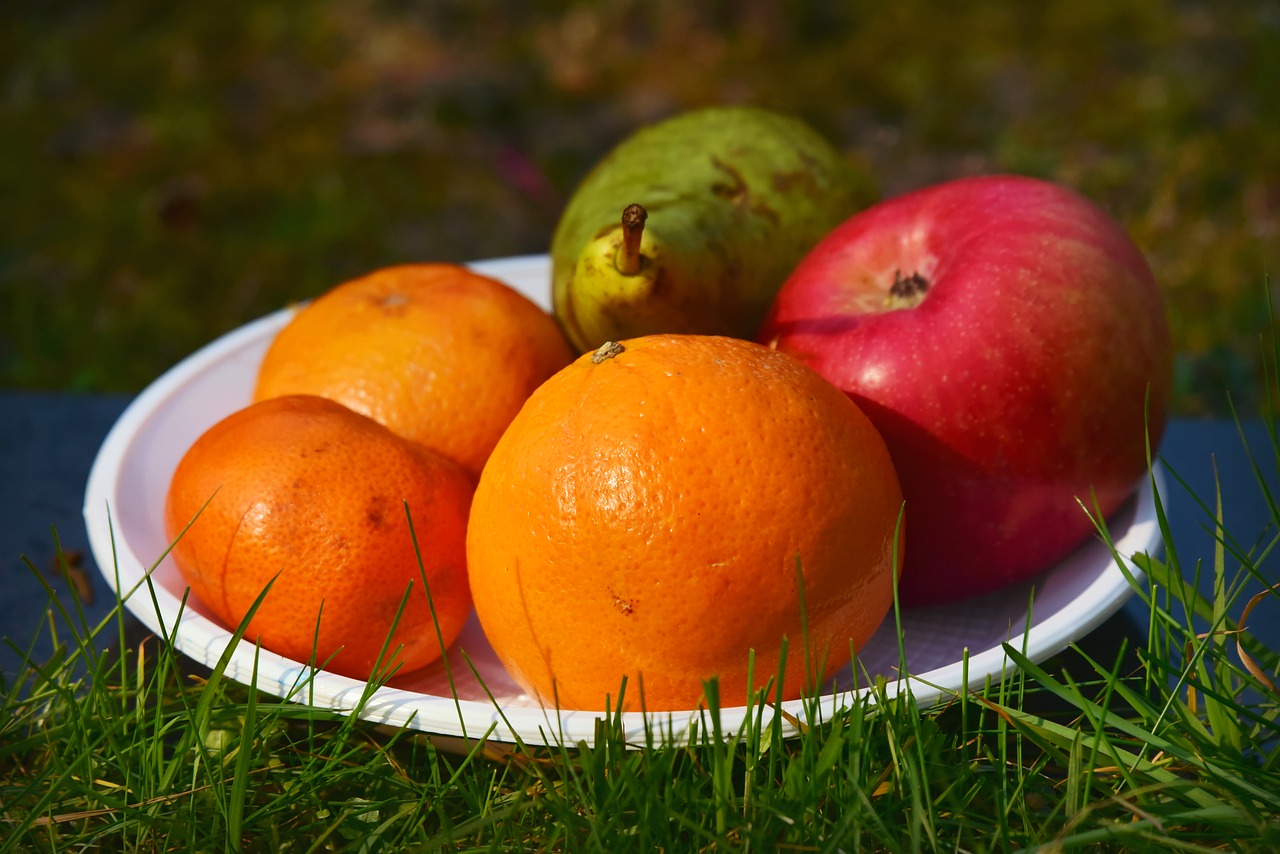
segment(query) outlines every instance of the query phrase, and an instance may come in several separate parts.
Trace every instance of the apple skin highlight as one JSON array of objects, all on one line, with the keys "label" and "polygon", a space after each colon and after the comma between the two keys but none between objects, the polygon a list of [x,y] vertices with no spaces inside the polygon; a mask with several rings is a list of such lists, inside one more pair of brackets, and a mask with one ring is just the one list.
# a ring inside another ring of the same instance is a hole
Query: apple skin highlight
[{"label": "apple skin highlight", "polygon": [[[1084,506],[1108,516],[1125,502],[1147,471],[1147,436],[1154,451],[1163,435],[1172,380],[1172,352],[1163,295],[1141,253],[1118,222],[1082,195],[1061,185],[1030,178],[1000,175],[955,180],[892,198],[853,216],[826,236],[797,266],[777,296],[758,336],[761,342],[800,357],[859,404],[886,438],[906,500],[905,564],[899,592],[905,605],[949,603],[1027,579],[1065,557],[1096,531]],[[913,277],[918,287],[894,288],[894,282]]]}]

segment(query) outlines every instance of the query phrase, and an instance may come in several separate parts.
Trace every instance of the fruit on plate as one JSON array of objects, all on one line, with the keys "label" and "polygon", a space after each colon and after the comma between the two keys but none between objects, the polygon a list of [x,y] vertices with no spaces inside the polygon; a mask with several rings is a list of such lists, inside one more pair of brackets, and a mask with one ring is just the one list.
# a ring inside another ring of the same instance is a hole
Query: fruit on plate
[{"label": "fruit on plate", "polygon": [[[238,626],[269,582],[272,587],[250,622],[245,637],[280,655],[358,679],[369,679],[393,625],[396,629],[380,669],[406,672],[431,663],[455,639],[472,609],[465,567],[465,528],[473,485],[469,475],[452,461],[396,434],[376,422],[325,398],[304,395],[279,397],[253,404],[226,417],[200,436],[182,458],[172,478],[165,506],[166,533],[176,541],[171,556],[200,603],[229,628]],[[422,571],[406,515],[406,504],[421,544]]]},{"label": "fruit on plate", "polygon": [[554,311],[578,351],[593,350],[605,341],[661,332],[720,334],[752,339],[776,290],[794,265],[827,231],[874,197],[869,180],[813,129],[794,117],[755,107],[712,107],[682,113],[637,131],[614,148],[579,184],[558,222],[552,241]]},{"label": "fruit on plate", "polygon": [[339,285],[300,309],[274,339],[262,363],[254,392],[255,401],[286,394],[314,394],[331,398],[386,425],[394,431],[449,456],[477,476],[498,437],[534,388],[573,359],[573,353],[551,315],[508,285],[458,265],[433,263],[392,266]]},{"label": "fruit on plate", "polygon": [[1162,437],[1171,382],[1171,349],[1163,296],[1143,256],[1117,222],[1080,194],[1056,183],[1015,176],[988,176],[946,182],[882,202],[841,224],[805,257],[782,288],[760,333],[760,341],[804,360],[854,399],[878,427],[891,450],[906,498],[907,540],[901,599],[910,605],[949,602],[1026,579],[1069,554],[1095,531],[1083,505],[1109,515],[1124,503],[1146,471],[1148,427],[1152,448]]},{"label": "fruit on plate", "polygon": [[887,449],[869,421],[847,397],[795,359],[746,340],[716,336],[656,335],[607,344],[580,358],[536,390],[499,442],[476,488],[466,548],[477,617],[493,647],[513,677],[545,705],[588,710],[615,708],[626,676],[625,709],[667,710],[696,708],[703,699],[703,680],[718,676],[720,703],[737,706],[778,676],[785,660],[785,677],[771,689],[789,700],[836,672],[879,626],[891,604],[901,495]]}]

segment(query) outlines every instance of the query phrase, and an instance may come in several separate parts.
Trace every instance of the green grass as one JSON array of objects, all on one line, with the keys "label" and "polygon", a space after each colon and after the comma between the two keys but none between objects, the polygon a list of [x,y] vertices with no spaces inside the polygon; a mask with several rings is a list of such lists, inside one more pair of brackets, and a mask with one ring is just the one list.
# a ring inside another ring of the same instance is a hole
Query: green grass
[{"label": "green grass", "polygon": [[[64,604],[49,588],[56,653],[0,689],[0,851],[97,849],[303,851],[336,850],[768,851],[1273,850],[1280,846],[1280,696],[1272,683],[1280,657],[1246,633],[1251,598],[1277,596],[1276,581],[1258,567],[1280,538],[1244,548],[1229,535],[1216,496],[1178,496],[1198,503],[1218,539],[1213,555],[1182,556],[1158,501],[1165,553],[1138,557],[1151,579],[1135,587],[1150,616],[1145,642],[1099,659],[1080,643],[1067,656],[1039,665],[1007,646],[1015,668],[1006,680],[923,707],[879,683],[855,701],[824,713],[816,701],[789,719],[762,694],[737,731],[723,731],[710,684],[711,711],[678,743],[661,745],[652,732],[628,744],[618,715],[602,715],[592,744],[506,745],[385,727],[273,697],[224,677],[229,652],[210,669],[194,667],[153,637],[133,643],[120,607],[97,626],[86,625],[75,598]],[[1203,599],[1191,582],[1205,565],[1214,576],[1215,597]],[[1278,525],[1280,511],[1264,492]]]},{"label": "green grass", "polygon": [[9,0],[0,20],[0,375],[2,387],[133,392],[219,333],[379,266],[417,260],[457,261],[546,251],[556,219],[578,180],[607,148],[643,122],[703,103],[749,102],[794,112],[813,123],[890,194],[972,172],[1013,171],[1063,181],[1099,201],[1130,230],[1165,289],[1178,354],[1176,412],[1224,414],[1219,387],[1240,388],[1239,406],[1252,410],[1259,364],[1250,342],[1259,322],[1254,296],[1258,271],[1280,268],[1280,17],[1272,0],[933,3],[928,0],[690,4],[675,0],[600,3],[410,0],[391,4],[228,0],[212,11],[199,4]]}]

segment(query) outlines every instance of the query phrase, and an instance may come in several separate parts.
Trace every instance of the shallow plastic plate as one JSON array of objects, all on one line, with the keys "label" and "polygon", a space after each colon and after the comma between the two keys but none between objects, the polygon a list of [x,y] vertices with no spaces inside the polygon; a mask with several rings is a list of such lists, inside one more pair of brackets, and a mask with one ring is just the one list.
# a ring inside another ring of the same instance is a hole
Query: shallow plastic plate
[{"label": "shallow plastic plate", "polygon": [[[95,559],[108,583],[126,596],[125,606],[156,634],[171,636],[178,651],[211,667],[224,652],[233,634],[192,595],[181,611],[186,585],[171,560],[165,558],[153,570],[155,602],[141,582],[168,545],[163,530],[163,503],[171,475],[187,447],[213,423],[249,403],[256,369],[272,337],[289,319],[294,309],[286,309],[241,327],[204,347],[161,376],[130,404],[106,438],[90,471],[83,510]],[[858,658],[856,683],[852,666],[844,670],[818,707],[825,714],[852,699],[856,685],[867,685],[866,676],[886,676],[890,695],[909,686],[920,703],[933,703],[963,689],[1001,678],[1010,664],[1001,647],[1006,641],[1037,662],[1055,654],[1102,623],[1121,606],[1133,589],[1108,549],[1096,539],[1032,581],[958,606],[908,610],[902,615],[908,678],[898,678],[899,648],[891,617]],[[392,680],[360,704],[366,683],[321,671],[264,650],[258,653],[257,687],[272,694],[348,713],[358,707],[362,718],[447,735],[531,743],[593,742],[598,712],[545,709],[518,688],[498,661],[473,616],[449,653],[455,696],[443,663]],[[1150,480],[1146,479],[1133,499],[1109,520],[1109,530],[1121,556],[1155,552],[1161,547]],[[507,282],[545,307],[549,302],[549,262],[544,255],[476,262],[472,268]],[[679,739],[700,716],[691,711],[650,716],[647,723],[659,738]],[[255,645],[241,640],[233,652],[225,674],[244,684],[253,679]],[[643,742],[647,720],[640,712],[620,716],[629,740]],[[747,708],[721,709],[721,731],[733,733],[744,723]],[[788,716],[805,720],[803,701],[781,704]],[[478,682],[460,653],[464,652],[480,675]],[[1139,569],[1128,563],[1128,571],[1141,579]]]}]

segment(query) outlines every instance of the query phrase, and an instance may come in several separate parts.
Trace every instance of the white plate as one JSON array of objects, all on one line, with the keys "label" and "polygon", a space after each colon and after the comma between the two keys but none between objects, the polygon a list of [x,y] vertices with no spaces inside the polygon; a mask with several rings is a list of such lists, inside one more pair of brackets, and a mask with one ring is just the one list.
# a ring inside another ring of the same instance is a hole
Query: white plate
[{"label": "white plate", "polygon": [[[109,585],[128,594],[125,604],[152,632],[173,638],[176,649],[206,666],[215,664],[232,635],[193,595],[176,629],[186,585],[170,559],[164,559],[154,569],[155,602],[141,581],[168,545],[163,529],[163,503],[171,475],[187,447],[212,424],[249,403],[254,376],[269,341],[293,313],[288,308],[241,327],[206,346],[161,376],[130,404],[106,438],[91,469],[83,509],[94,557]],[[933,703],[966,687],[979,687],[988,677],[999,680],[1010,665],[1001,646],[1007,641],[1037,662],[1049,657],[1098,626],[1120,607],[1132,589],[1108,550],[1096,539],[1033,581],[959,606],[909,610],[903,614],[908,679],[898,678],[899,649],[891,617],[859,657],[859,673],[886,676],[891,694],[910,686],[919,703]],[[374,692],[358,712],[363,718],[440,734],[539,744],[593,742],[597,712],[545,710],[519,689],[496,658],[473,616],[450,653],[456,698],[442,663],[396,679]],[[263,691],[350,714],[367,689],[364,682],[323,672],[312,673],[302,663],[263,650],[259,655],[257,685]],[[1135,497],[1108,522],[1120,555],[1154,552],[1161,547],[1150,481],[1145,480]],[[511,284],[544,307],[549,304],[549,263],[545,255],[477,262],[473,268]],[[699,715],[693,711],[652,716],[647,723],[665,738],[679,738]],[[225,674],[244,684],[252,679],[255,647],[242,640],[233,653]],[[818,708],[824,715],[853,698],[853,670],[847,667]],[[638,712],[621,715],[629,740],[643,741],[647,720]],[[721,711],[722,732],[734,733],[745,722],[747,708],[728,708]],[[786,714],[805,720],[803,701],[782,703]],[[476,681],[459,652],[464,651],[484,681]],[[1027,615],[1034,583],[1034,609]]]}]

